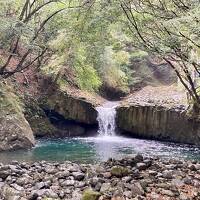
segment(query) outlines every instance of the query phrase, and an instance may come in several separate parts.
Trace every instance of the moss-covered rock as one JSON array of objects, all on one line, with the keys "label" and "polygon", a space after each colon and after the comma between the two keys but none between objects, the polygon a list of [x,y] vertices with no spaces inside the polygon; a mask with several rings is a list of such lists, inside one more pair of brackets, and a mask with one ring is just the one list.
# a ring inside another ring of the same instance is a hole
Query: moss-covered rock
[{"label": "moss-covered rock", "polygon": [[121,177],[128,175],[129,171],[127,168],[120,166],[114,166],[113,168],[112,166],[111,172],[112,176]]},{"label": "moss-covered rock", "polygon": [[82,197],[82,200],[98,200],[101,195],[99,192],[96,192],[92,190],[85,190]]},{"label": "moss-covered rock", "polygon": [[6,84],[0,83],[0,151],[7,150],[12,150],[24,148],[31,148],[35,143],[33,133],[29,125],[24,116],[23,112],[23,108],[22,104],[20,100],[14,93],[11,87],[7,86]]},{"label": "moss-covered rock", "polygon": [[53,136],[57,131],[57,130],[51,123],[49,119],[46,115],[44,111],[39,107],[39,103],[35,100],[32,98],[28,96],[26,96],[23,98],[24,106],[24,113],[26,118],[30,125],[35,136],[41,137],[42,136]]}]

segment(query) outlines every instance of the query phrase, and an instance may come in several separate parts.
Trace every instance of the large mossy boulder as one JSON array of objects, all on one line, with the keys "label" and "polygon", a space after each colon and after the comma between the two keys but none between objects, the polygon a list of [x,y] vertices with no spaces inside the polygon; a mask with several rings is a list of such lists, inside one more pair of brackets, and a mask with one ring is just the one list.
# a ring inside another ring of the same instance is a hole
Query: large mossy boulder
[{"label": "large mossy boulder", "polygon": [[0,151],[8,150],[25,149],[31,148],[35,143],[33,133],[30,126],[24,116],[22,106],[18,97],[13,93],[12,88],[6,85],[7,84],[0,83]]}]

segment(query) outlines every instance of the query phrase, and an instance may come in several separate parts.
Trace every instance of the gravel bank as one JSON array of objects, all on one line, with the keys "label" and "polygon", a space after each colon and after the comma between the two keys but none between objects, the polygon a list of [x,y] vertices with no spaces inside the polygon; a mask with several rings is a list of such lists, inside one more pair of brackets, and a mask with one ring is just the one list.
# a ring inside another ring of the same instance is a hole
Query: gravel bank
[{"label": "gravel bank", "polygon": [[97,165],[85,164],[78,164],[67,161],[63,163],[56,163],[38,162],[30,164],[31,163],[19,163],[14,161],[9,165],[0,164],[0,199],[5,200],[24,200],[55,199],[78,200],[111,200],[156,199],[160,200],[175,199],[185,200],[194,199],[200,199],[200,164],[195,161],[162,160],[153,158],[144,158],[140,155],[137,156],[120,160],[111,159],[106,162]]}]

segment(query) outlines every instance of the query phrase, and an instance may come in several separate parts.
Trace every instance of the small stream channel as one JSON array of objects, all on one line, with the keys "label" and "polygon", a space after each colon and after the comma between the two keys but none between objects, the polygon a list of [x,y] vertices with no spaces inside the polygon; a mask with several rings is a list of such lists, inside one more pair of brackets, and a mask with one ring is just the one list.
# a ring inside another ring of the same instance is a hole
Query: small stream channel
[{"label": "small stream channel", "polygon": [[37,161],[45,160],[46,161],[63,161],[68,160],[83,163],[95,163],[100,161],[104,161],[110,158],[120,158],[131,155],[135,154],[140,153],[146,156],[157,156],[163,158],[168,158],[191,159],[200,160],[200,149],[193,146],[176,144],[174,143],[161,142],[149,140],[144,140],[132,138],[128,138],[117,136],[117,130],[115,120],[116,113],[115,109],[119,102],[108,102],[101,106],[96,108],[98,112],[98,116],[97,120],[99,124],[99,128],[98,133],[96,137],[80,137],[60,139],[46,139],[38,140],[36,147],[30,150],[26,151],[22,150],[11,152],[0,153],[0,162],[7,163],[13,160],[32,162]]}]

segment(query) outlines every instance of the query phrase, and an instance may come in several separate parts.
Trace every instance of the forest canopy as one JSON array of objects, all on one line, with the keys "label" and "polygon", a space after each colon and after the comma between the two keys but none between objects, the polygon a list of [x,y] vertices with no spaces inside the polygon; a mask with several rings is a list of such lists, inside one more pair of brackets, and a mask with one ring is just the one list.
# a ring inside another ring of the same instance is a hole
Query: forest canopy
[{"label": "forest canopy", "polygon": [[[15,1],[11,0],[6,1],[0,0],[0,10],[1,14],[0,23],[0,48],[1,52],[0,63],[0,77],[7,78],[16,73],[22,72],[27,69],[34,66],[39,68],[41,72],[50,76],[62,87],[69,84],[84,90],[93,91],[99,91],[101,87],[115,89],[123,93],[127,94],[132,87],[143,81],[145,76],[149,76],[148,70],[144,69],[142,75],[136,76],[135,68],[133,68],[135,60],[140,61],[150,56],[159,59],[162,63],[170,66],[195,103],[200,104],[198,82],[196,78],[200,74],[198,61],[200,44],[199,39],[200,29],[199,31],[200,6],[198,0],[139,0],[133,1],[119,0],[103,1],[91,0],[87,1],[65,0],[19,0]],[[13,67],[12,59],[18,60]]]}]

